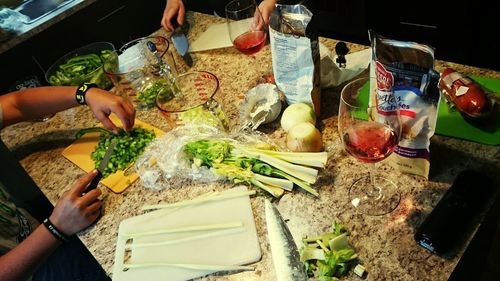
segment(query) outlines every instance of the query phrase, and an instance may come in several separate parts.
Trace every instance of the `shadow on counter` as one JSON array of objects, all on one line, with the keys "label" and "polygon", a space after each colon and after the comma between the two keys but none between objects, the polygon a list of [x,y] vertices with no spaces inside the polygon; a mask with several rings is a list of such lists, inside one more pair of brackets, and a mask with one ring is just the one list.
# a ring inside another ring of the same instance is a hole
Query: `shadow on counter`
[{"label": "shadow on counter", "polygon": [[[486,211],[480,215],[481,223],[474,234],[473,229],[464,237],[466,248],[462,246],[454,249],[454,253],[463,252],[463,254],[454,270],[448,280],[451,281],[472,280],[483,281],[495,280],[500,274],[500,239],[500,197],[498,196],[500,184],[500,163],[482,159],[463,152],[452,149],[444,145],[433,142],[431,145],[431,169],[430,180],[452,184],[458,174],[463,171],[468,170],[473,170],[485,175],[491,179],[495,193],[489,200]],[[445,195],[448,189],[425,188],[415,199],[419,205],[436,207],[441,198]],[[420,227],[429,214],[420,210],[417,210],[409,216],[407,222],[415,231]],[[470,186],[480,189],[477,182]],[[473,233],[473,238],[469,239]],[[467,246],[466,241],[470,241]]]}]

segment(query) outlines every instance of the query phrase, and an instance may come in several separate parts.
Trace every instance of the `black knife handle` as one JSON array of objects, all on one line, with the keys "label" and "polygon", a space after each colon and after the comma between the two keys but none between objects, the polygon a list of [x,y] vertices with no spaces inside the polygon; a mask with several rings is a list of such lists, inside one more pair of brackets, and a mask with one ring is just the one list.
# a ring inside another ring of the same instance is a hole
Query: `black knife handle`
[{"label": "black knife handle", "polygon": [[102,178],[103,176],[99,169],[97,174],[92,180],[83,193],[87,193],[92,190],[95,189]]}]

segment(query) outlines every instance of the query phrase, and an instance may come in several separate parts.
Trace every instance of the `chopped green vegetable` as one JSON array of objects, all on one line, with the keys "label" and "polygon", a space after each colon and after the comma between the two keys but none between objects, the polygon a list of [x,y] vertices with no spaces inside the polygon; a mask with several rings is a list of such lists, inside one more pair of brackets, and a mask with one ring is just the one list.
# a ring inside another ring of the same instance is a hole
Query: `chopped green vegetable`
[{"label": "chopped green vegetable", "polygon": [[170,82],[165,79],[158,79],[144,89],[140,91],[136,98],[139,101],[145,104],[147,108],[154,107],[156,103],[156,99],[157,95],[170,95],[172,91],[172,86]]},{"label": "chopped green vegetable", "polygon": [[309,277],[315,277],[319,280],[329,281],[330,280],[339,280],[338,278],[345,276],[356,262],[357,256],[354,249],[348,244],[347,237],[347,231],[341,224],[335,223],[332,226],[332,232],[328,232],[318,236],[306,238],[303,239],[303,245],[300,251],[301,260],[303,261],[307,273]]},{"label": "chopped green vegetable", "polygon": [[122,129],[116,135],[103,128],[96,127],[94,128],[83,129],[77,132],[77,138],[83,136],[83,134],[91,132],[99,132],[101,133],[99,141],[96,146],[95,150],[92,152],[91,157],[94,162],[96,167],[99,167],[107,149],[114,138],[116,141],[116,146],[114,149],[108,165],[103,172],[103,177],[105,177],[120,170],[124,170],[140,156],[147,146],[155,137],[155,132],[144,128],[133,128],[130,132],[126,132]]},{"label": "chopped green vegetable", "polygon": [[[326,163],[326,153],[317,153],[299,154],[295,155],[289,152],[282,152],[266,149],[262,147],[256,148],[237,144],[228,140],[212,139],[204,139],[190,142],[184,145],[183,150],[195,166],[205,166],[213,169],[214,172],[231,180],[237,183],[243,182],[255,185],[270,193],[277,198],[283,194],[283,189],[290,190],[294,184],[302,188],[315,196],[319,195],[317,191],[309,185],[314,183],[318,172],[316,169],[309,167],[311,159],[319,166],[324,168],[318,163]],[[288,161],[282,159],[293,159],[293,163]]]},{"label": "chopped green vegetable", "polygon": [[75,86],[80,84],[83,82],[88,82],[97,84],[100,88],[107,88],[111,85],[111,81],[107,78],[102,68],[102,60],[114,54],[111,50],[102,50],[99,54],[89,53],[91,54],[80,55],[69,59],[64,63],[58,66],[58,70],[48,78],[50,85],[66,85]]}]

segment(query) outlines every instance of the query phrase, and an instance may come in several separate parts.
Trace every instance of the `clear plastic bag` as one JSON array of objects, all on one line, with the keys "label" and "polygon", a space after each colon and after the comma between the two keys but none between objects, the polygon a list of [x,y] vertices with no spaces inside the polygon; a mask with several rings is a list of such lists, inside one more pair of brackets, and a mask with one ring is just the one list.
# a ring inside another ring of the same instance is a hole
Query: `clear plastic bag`
[{"label": "clear plastic bag", "polygon": [[264,143],[269,144],[273,143],[266,136],[258,132],[253,132],[243,133],[239,131],[232,133],[227,133],[214,127],[201,125],[188,125],[177,127],[152,142],[146,149],[140,158],[136,161],[135,168],[139,176],[141,181],[146,188],[157,190],[162,190],[181,180],[188,179],[203,183],[204,182],[211,182],[226,179],[217,175],[205,167],[193,167],[182,150],[184,145],[189,142],[201,139],[208,139],[213,138],[222,139],[226,139],[232,142],[248,144]]}]

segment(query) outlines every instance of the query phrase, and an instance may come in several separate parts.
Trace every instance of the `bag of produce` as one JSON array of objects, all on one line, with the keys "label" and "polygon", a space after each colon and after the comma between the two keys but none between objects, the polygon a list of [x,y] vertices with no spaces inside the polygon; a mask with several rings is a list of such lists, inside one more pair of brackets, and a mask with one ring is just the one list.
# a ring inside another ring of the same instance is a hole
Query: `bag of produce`
[{"label": "bag of produce", "polygon": [[371,30],[369,31],[372,48],[372,60],[370,70],[370,103],[375,104],[378,98],[383,96],[384,92],[392,91],[397,99],[402,126],[401,139],[393,154],[389,156],[387,160],[401,171],[422,176],[428,178],[430,165],[429,152],[430,139],[434,133],[436,125],[440,94],[437,86],[440,76],[434,69],[434,49],[430,46],[416,43],[394,40],[382,37]]},{"label": "bag of produce", "polygon": [[269,30],[274,77],[278,88],[284,93],[287,104],[292,104],[301,102],[313,105],[316,115],[320,116],[320,58],[318,38],[317,32],[309,27],[313,15],[304,5],[280,5],[278,4],[274,10],[270,18]]}]

